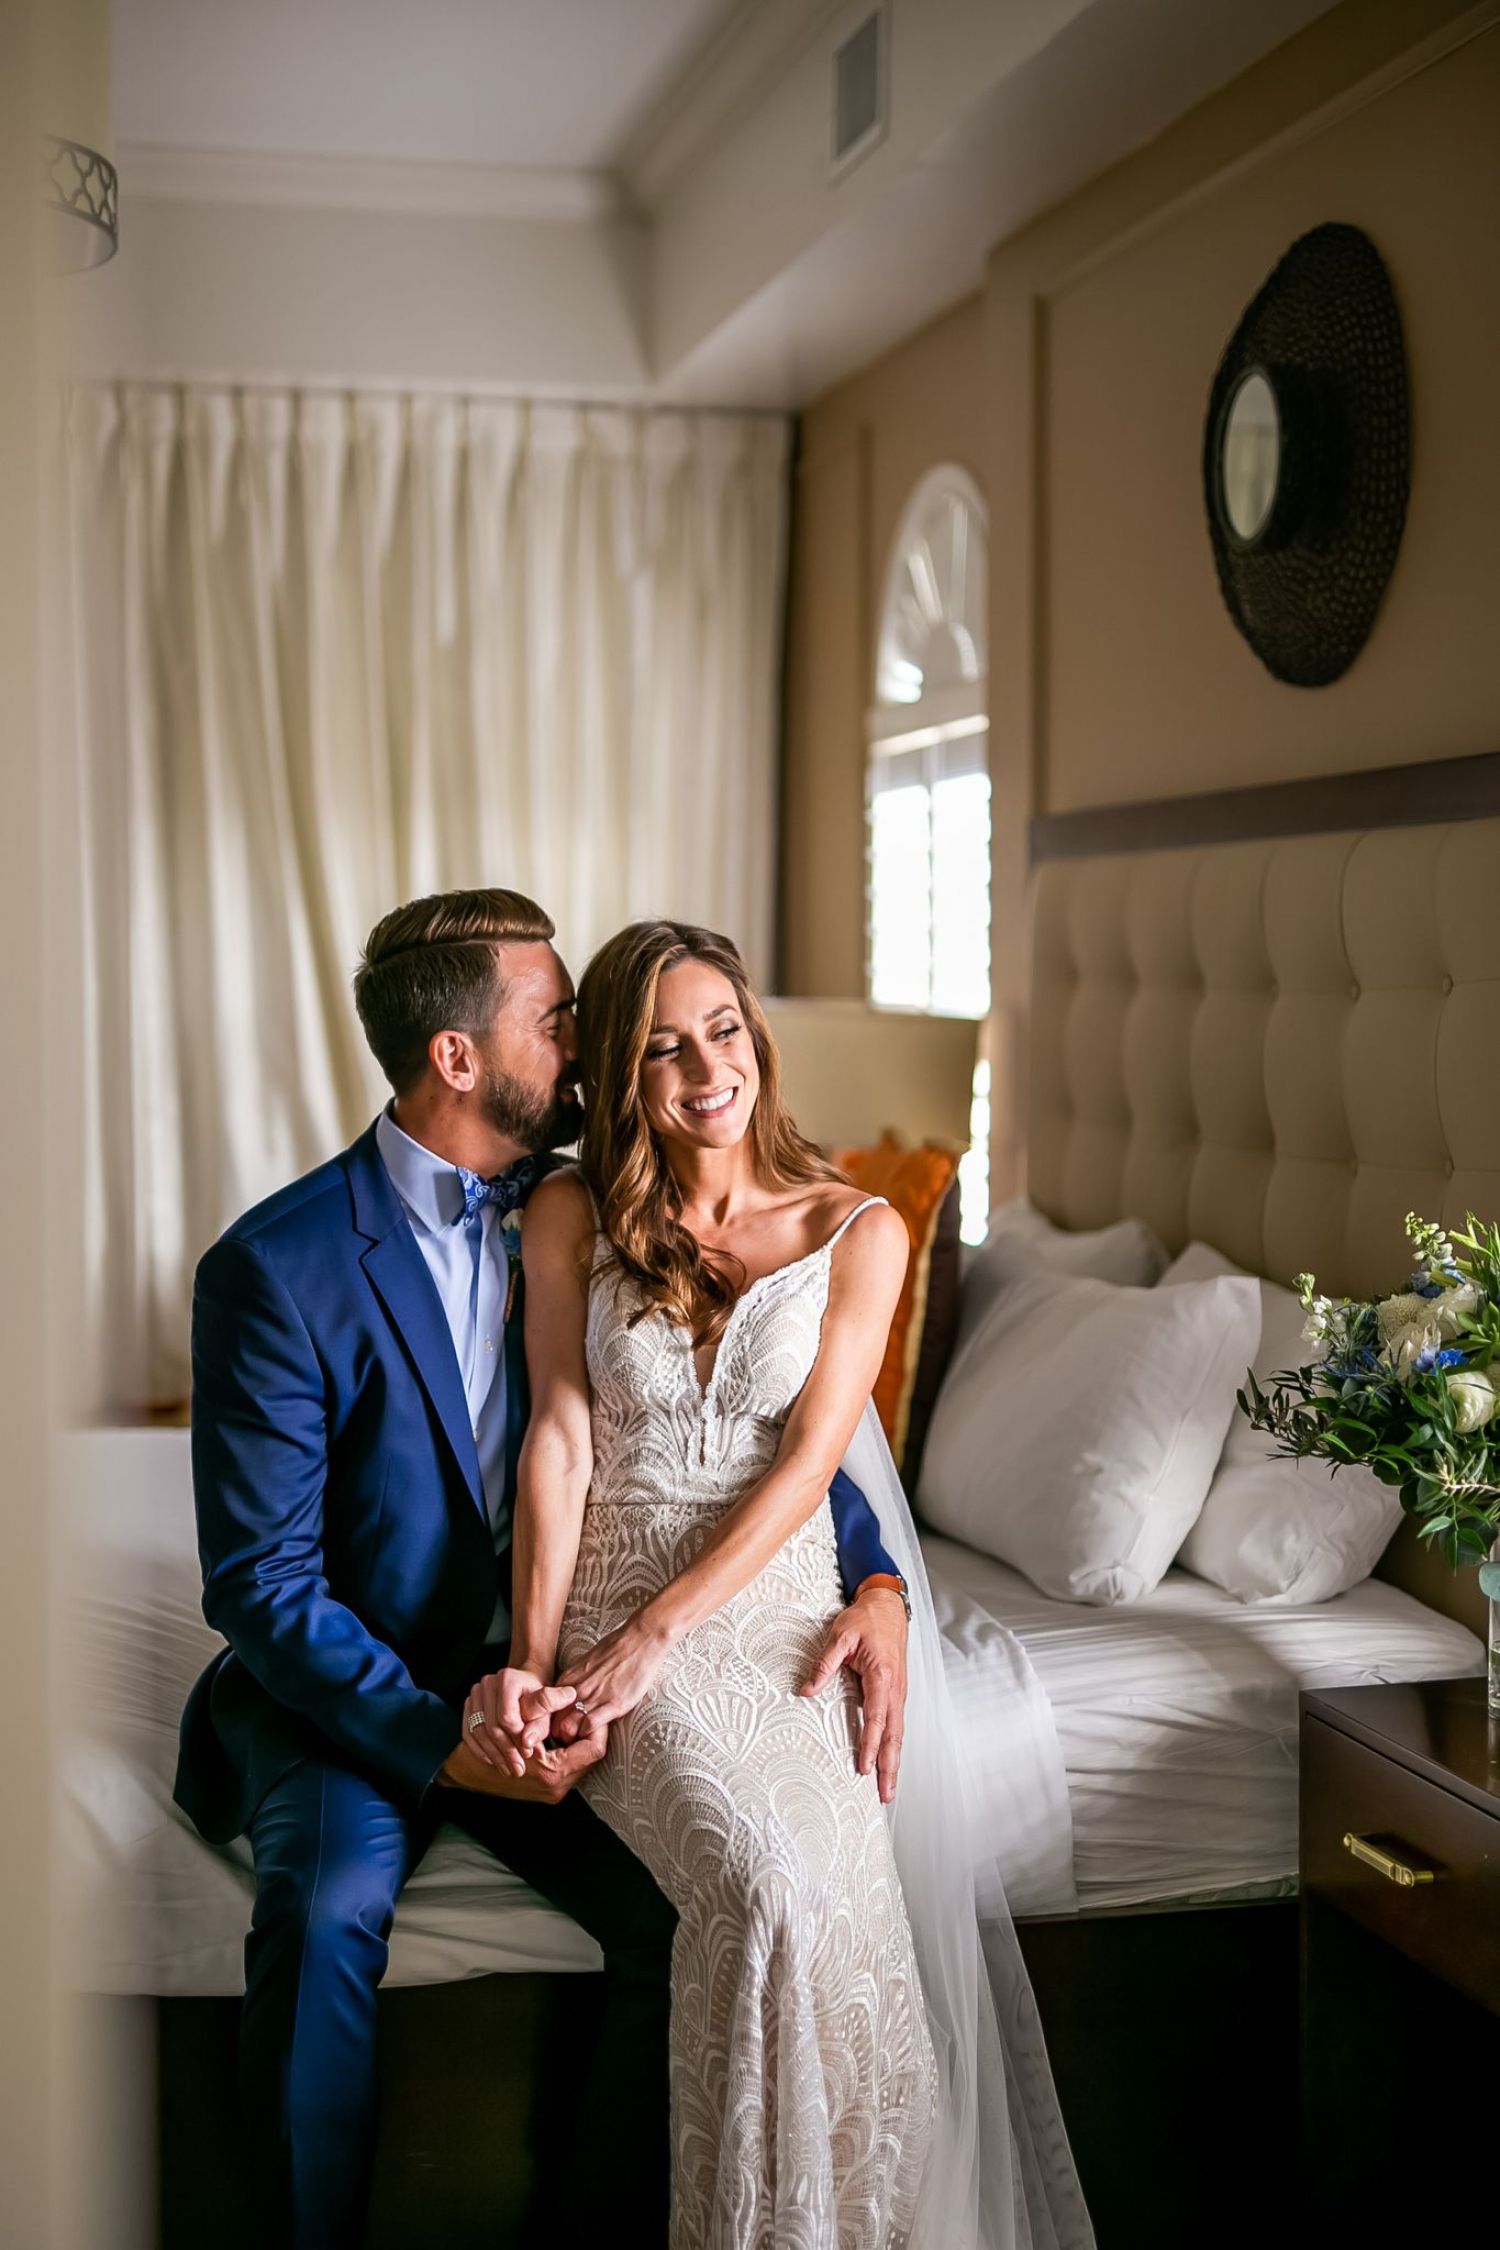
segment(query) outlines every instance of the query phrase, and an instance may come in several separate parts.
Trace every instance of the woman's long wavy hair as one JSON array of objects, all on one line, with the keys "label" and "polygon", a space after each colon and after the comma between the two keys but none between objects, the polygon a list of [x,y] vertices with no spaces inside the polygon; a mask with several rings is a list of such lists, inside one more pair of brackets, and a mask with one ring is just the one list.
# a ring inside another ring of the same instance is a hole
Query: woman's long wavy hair
[{"label": "woman's long wavy hair", "polygon": [[658,1306],[675,1322],[689,1329],[696,1345],[717,1345],[745,1281],[743,1264],[729,1253],[705,1249],[681,1222],[679,1193],[663,1148],[647,1121],[640,1079],[663,973],[686,960],[699,960],[722,974],[731,985],[753,1045],[761,1083],[748,1131],[755,1175],[770,1188],[843,1181],[844,1177],[798,1129],[784,1105],[778,1051],[739,954],[730,939],[697,925],[649,919],[628,925],[593,954],[577,990],[577,1015],[585,1120],[579,1161],[613,1250],[647,1297],[636,1319]]}]

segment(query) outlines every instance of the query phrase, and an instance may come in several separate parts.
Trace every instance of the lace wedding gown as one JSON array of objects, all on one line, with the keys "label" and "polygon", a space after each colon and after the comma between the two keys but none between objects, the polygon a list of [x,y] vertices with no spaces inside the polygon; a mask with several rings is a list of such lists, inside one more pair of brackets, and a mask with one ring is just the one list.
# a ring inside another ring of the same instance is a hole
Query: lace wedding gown
[{"label": "lace wedding gown", "polygon": [[[649,1868],[681,1917],[673,1957],[671,2092],[674,2174],[671,2250],[897,2250],[908,2241],[934,2125],[937,2078],[908,1923],[874,1777],[855,1774],[856,1700],[847,1674],[818,1698],[798,1698],[831,1617],[844,1603],[827,1500],[748,1586],[684,1637],[643,1704],[611,1728],[608,1754],[581,1784],[593,1808]],[[773,1463],[785,1421],[817,1354],[834,1246],[870,1198],[817,1250],[750,1283],[732,1311],[705,1390],[688,1333],[655,1310],[629,1326],[642,1297],[602,1236],[595,1246],[587,1322],[587,1361],[593,1396],[594,1469],[559,1653],[565,1667],[626,1618],[696,1555],[706,1531]]]}]

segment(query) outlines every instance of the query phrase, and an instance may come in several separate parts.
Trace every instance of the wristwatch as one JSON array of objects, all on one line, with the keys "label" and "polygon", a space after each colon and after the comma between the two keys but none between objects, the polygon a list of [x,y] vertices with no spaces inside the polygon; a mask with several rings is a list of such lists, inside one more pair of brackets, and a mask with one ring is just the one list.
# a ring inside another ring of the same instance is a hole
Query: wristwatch
[{"label": "wristwatch", "polygon": [[856,1591],[856,1597],[868,1588],[881,1588],[897,1592],[902,1600],[908,1625],[912,1618],[912,1606],[907,1580],[898,1573],[882,1573],[869,1574],[860,1584]]}]

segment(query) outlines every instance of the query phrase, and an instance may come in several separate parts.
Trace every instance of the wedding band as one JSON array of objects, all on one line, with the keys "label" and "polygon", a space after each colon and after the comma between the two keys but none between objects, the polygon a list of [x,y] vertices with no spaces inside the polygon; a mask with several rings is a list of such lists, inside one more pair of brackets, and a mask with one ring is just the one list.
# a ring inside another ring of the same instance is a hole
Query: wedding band
[{"label": "wedding band", "polygon": [[573,1709],[580,1718],[587,1718],[589,1714],[588,1707],[581,1702],[575,1702]]},{"label": "wedding band", "polygon": [[471,1731],[484,1724],[484,1716],[482,1710],[476,1710],[470,1714],[467,1724]]}]

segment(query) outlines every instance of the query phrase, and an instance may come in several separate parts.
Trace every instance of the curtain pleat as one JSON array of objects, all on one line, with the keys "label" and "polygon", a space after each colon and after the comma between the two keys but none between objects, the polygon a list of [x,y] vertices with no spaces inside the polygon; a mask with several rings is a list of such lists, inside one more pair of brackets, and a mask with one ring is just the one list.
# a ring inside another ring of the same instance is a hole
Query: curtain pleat
[{"label": "curtain pleat", "polygon": [[83,1038],[89,1162],[82,1199],[101,1391],[115,1405],[183,1395],[192,1264],[235,1214],[352,1138],[385,1095],[354,1018],[349,981],[368,928],[395,903],[438,888],[495,883],[529,892],[552,914],[573,971],[623,921],[661,912],[732,933],[757,979],[770,969],[779,639],[786,524],[786,426],[782,420],[455,398],[118,385],[78,387],[69,417],[90,965]]}]

